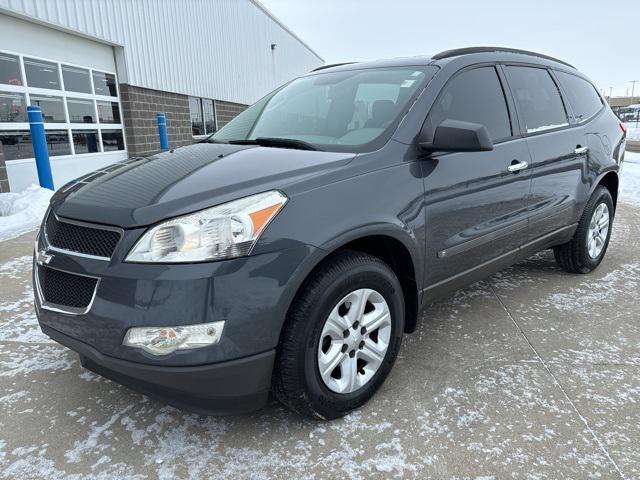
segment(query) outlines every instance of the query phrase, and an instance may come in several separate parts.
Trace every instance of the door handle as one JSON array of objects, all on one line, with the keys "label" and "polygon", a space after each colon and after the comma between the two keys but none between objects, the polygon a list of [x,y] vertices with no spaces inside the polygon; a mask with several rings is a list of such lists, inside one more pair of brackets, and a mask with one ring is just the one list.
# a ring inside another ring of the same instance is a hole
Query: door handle
[{"label": "door handle", "polygon": [[578,145],[575,149],[574,152],[576,155],[585,154],[589,151],[589,147],[587,146],[582,147]]},{"label": "door handle", "polygon": [[516,173],[527,168],[528,167],[528,163],[523,161],[518,161],[514,160],[511,165],[508,166],[507,169],[510,173]]}]

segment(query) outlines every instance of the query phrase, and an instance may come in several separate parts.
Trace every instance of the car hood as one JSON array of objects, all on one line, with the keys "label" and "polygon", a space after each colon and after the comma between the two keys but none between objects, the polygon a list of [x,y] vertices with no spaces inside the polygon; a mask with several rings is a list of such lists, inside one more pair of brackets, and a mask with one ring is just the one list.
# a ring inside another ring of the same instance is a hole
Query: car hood
[{"label": "car hood", "polygon": [[133,159],[118,163],[84,176],[62,187],[52,199],[52,209],[58,216],[67,218],[128,228],[146,226],[174,216],[188,213],[256,193],[272,189],[284,189],[288,185],[315,176],[321,183],[323,174],[347,164],[355,155],[351,153],[324,152],[225,144],[199,143],[144,158]]}]

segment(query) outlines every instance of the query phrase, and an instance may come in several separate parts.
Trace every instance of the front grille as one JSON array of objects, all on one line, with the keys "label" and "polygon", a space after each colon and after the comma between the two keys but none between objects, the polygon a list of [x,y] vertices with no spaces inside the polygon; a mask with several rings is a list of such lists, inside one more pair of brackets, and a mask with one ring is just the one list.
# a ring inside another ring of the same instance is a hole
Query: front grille
[{"label": "front grille", "polygon": [[99,228],[95,228],[59,220],[56,217],[52,212],[48,216],[45,227],[46,237],[50,245],[57,248],[78,253],[110,258],[113,253],[121,235],[118,231]]},{"label": "front grille", "polygon": [[38,276],[40,291],[44,301],[50,304],[78,309],[86,309],[90,304],[92,299],[97,285],[98,279],[90,277],[81,276],[50,268],[43,266],[38,266]]}]

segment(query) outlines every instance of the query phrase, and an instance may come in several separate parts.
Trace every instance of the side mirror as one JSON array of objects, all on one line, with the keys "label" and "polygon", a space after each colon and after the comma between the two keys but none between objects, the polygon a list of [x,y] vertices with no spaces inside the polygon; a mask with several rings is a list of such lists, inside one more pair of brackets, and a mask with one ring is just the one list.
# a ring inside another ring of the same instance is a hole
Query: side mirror
[{"label": "side mirror", "polygon": [[456,152],[466,152],[489,151],[493,150],[493,144],[486,127],[480,124],[454,120],[445,120],[437,126],[431,142],[420,142],[420,146],[427,150],[433,151]]}]

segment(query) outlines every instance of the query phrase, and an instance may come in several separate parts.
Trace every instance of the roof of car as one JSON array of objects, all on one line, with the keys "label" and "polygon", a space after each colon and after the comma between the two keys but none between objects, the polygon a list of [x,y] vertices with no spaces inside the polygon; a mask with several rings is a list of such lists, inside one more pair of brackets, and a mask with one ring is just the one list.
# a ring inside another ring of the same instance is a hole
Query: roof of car
[{"label": "roof of car", "polygon": [[438,65],[462,56],[467,57],[472,56],[481,61],[523,61],[547,65],[560,65],[574,69],[576,68],[564,61],[544,54],[523,50],[504,47],[488,47],[470,47],[448,50],[432,55],[386,59],[363,62],[346,62],[324,65],[313,70],[309,73],[328,70],[332,71],[384,67],[411,66],[433,64]]}]

